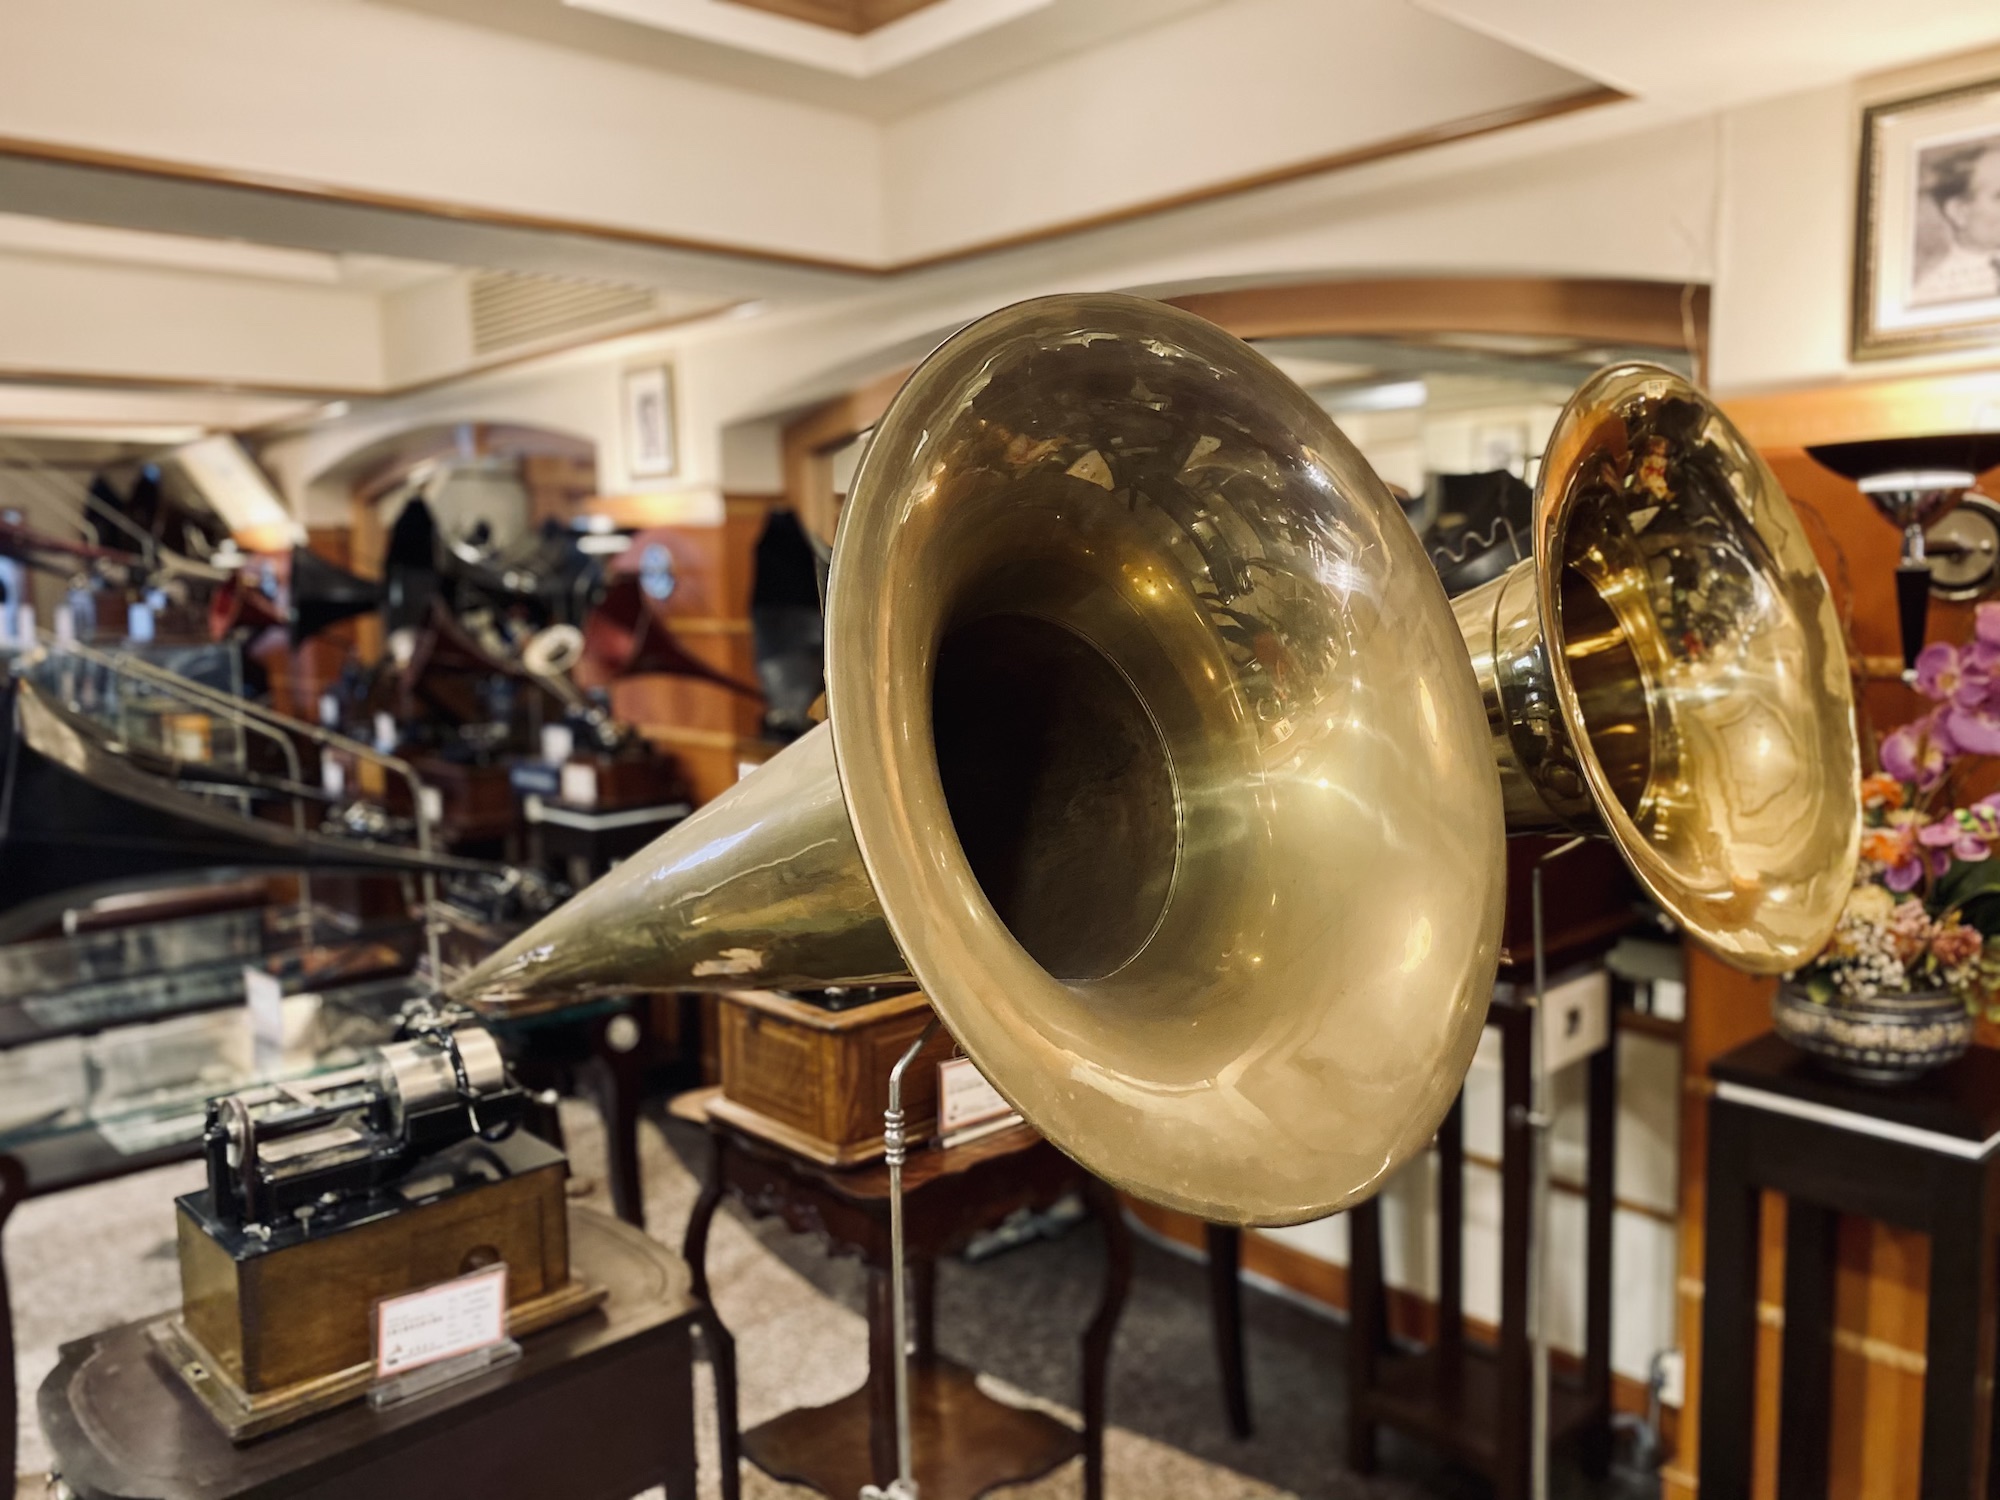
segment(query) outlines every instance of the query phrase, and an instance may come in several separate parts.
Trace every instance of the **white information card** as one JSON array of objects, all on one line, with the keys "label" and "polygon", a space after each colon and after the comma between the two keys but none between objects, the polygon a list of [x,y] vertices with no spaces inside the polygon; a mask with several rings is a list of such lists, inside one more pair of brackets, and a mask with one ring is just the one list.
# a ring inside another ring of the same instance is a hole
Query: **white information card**
[{"label": "white information card", "polygon": [[1001,1128],[1019,1118],[1007,1101],[991,1085],[968,1058],[956,1057],[939,1063],[939,1106],[938,1128],[942,1144],[949,1146],[990,1130]]},{"label": "white information card", "polygon": [[507,1274],[505,1265],[496,1265],[420,1291],[384,1299],[376,1305],[376,1376],[383,1380],[428,1365],[468,1354],[507,1341]]}]

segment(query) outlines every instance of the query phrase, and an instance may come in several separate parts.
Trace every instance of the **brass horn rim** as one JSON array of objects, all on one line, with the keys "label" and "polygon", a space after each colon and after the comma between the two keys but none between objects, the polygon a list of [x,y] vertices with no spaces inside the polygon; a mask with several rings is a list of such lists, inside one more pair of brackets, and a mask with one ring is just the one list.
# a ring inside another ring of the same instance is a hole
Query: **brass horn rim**
[{"label": "brass horn rim", "polygon": [[[1537,477],[1533,518],[1535,596],[1552,685],[1597,813],[1645,891],[1679,924],[1737,966],[1755,973],[1785,973],[1810,960],[1830,939],[1852,885],[1860,841],[1859,742],[1845,648],[1826,582],[1784,491],[1761,458],[1711,398],[1675,371],[1654,363],[1629,360],[1600,369],[1571,394],[1552,430]],[[1833,808],[1821,853],[1827,868],[1845,876],[1800,887],[1813,904],[1785,936],[1752,920],[1724,925],[1711,901],[1707,910],[1626,809],[1584,729],[1586,718],[1565,647],[1561,596],[1565,534],[1577,504],[1577,478],[1614,428],[1623,442],[1629,406],[1641,398],[1683,400],[1702,411],[1702,430],[1725,441],[1743,483],[1731,492],[1736,519],[1781,564],[1796,564],[1776,580],[1788,611],[1802,623],[1814,622],[1831,674],[1824,721],[1845,728],[1830,787],[1846,790],[1846,806]]]}]

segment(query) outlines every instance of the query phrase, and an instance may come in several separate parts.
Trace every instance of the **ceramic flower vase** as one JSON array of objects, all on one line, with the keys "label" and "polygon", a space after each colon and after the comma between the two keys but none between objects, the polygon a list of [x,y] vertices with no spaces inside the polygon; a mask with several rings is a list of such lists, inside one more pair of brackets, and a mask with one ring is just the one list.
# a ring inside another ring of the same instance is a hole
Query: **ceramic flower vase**
[{"label": "ceramic flower vase", "polygon": [[1887,994],[1860,1002],[1838,994],[1823,1002],[1814,998],[1803,985],[1783,981],[1772,1003],[1777,1032],[1825,1069],[1849,1080],[1881,1085],[1905,1084],[1960,1057],[1972,1042],[1973,1020],[1960,996],[1947,992]]}]

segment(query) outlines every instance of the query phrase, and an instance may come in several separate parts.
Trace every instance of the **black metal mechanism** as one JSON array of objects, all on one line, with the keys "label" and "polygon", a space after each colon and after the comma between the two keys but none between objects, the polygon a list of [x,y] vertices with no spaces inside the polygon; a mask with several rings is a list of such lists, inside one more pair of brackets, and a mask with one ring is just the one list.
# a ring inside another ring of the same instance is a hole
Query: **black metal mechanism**
[{"label": "black metal mechanism", "polygon": [[1488,582],[1528,556],[1531,550],[1533,489],[1510,471],[1496,470],[1477,474],[1432,474],[1414,521],[1420,524],[1420,535],[1450,598]]},{"label": "black metal mechanism", "polygon": [[[301,1082],[272,1084],[209,1101],[203,1138],[209,1188],[203,1216],[212,1225],[257,1239],[300,1238],[342,1227],[393,1205],[393,1187],[461,1143],[503,1141],[515,1131],[529,1103],[529,1095],[511,1080],[492,1035],[458,1014],[419,1003],[406,1012],[399,1040],[381,1048],[371,1061]],[[473,1147],[458,1166],[479,1177],[484,1153]],[[504,1174],[504,1162],[498,1157],[485,1161],[485,1175]]]},{"label": "black metal mechanism", "polygon": [[2000,465],[2000,433],[1987,432],[1858,441],[1809,447],[1806,453],[1825,468],[1857,483],[1882,515],[1901,531],[1902,541],[1896,584],[1901,646],[1906,671],[1912,670],[1926,640],[1929,600],[1934,591],[1959,600],[1987,594],[2000,573],[2000,526],[1987,526],[1992,535],[1983,555],[1980,527],[1951,522],[1954,511],[1973,495],[1980,475]]}]

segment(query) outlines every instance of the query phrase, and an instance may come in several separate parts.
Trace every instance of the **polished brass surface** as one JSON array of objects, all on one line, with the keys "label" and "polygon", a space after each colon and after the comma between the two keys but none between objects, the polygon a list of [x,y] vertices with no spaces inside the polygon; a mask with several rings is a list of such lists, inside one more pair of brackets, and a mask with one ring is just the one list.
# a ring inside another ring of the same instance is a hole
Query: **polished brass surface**
[{"label": "polished brass surface", "polygon": [[1852,880],[1859,826],[1851,694],[1837,621],[1795,517],[1768,471],[1708,402],[1670,371],[1621,365],[1587,382],[1561,417],[1542,467],[1533,559],[1452,605],[1384,486],[1317,406],[1252,350],[1197,319],[1139,298],[1048,298],[990,316],[950,340],[912,376],[879,425],[848,501],[830,583],[829,721],[452,988],[489,1012],[543,1009],[607,990],[805,987],[913,976],[992,1083],[1051,1139],[1116,1185],[1215,1221],[1274,1224],[1314,1218],[1365,1196],[1430,1137],[1470,1063],[1495,969],[1504,880],[1503,829],[1608,831],[1647,887],[1692,933],[1744,968],[1789,968],[1824,942]]},{"label": "polished brass surface", "polygon": [[1456,1092],[1477,1042],[1496,961],[1504,879],[1500,794],[1478,690],[1437,578],[1384,486],[1320,408],[1250,348],[1186,313],[1134,297],[1043,298],[988,317],[951,339],[918,370],[886,413],[853,484],[834,561],[828,611],[830,721],[452,987],[488,1011],[543,1009],[604,990],[791,987],[914,975],[985,1075],[1047,1136],[1114,1184],[1217,1221],[1272,1224],[1315,1218],[1367,1195],[1429,1138]]},{"label": "polished brass surface", "polygon": [[1795,513],[1770,470],[1714,406],[1680,377],[1658,366],[1627,364],[1601,371],[1575,394],[1555,426],[1536,491],[1534,557],[1453,602],[1486,703],[1511,833],[1558,828],[1609,833],[1648,892],[1694,936],[1738,968],[1768,973],[1793,969],[1826,943],[1853,882],[1859,836],[1858,755],[1851,679],[1837,615]]}]

